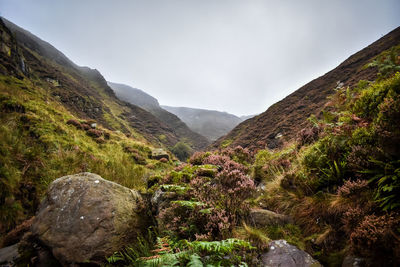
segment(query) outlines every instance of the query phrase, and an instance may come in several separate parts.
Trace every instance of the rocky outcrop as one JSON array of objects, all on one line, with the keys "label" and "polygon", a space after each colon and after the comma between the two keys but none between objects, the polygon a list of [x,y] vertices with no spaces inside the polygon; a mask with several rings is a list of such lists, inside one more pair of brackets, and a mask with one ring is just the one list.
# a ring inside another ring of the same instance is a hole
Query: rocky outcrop
[{"label": "rocky outcrop", "polygon": [[146,229],[146,211],[142,197],[138,192],[106,180],[95,174],[89,173],[80,173],[59,178],[50,185],[46,197],[40,206],[39,211],[32,225],[31,230],[33,234],[42,243],[51,249],[54,256],[65,266],[75,264],[84,263],[101,264],[105,258],[114,252],[122,249],[124,245],[135,240],[139,232]]},{"label": "rocky outcrop", "polygon": [[151,154],[151,158],[154,159],[159,160],[163,158],[167,159],[168,161],[169,159],[169,155],[165,150],[160,148],[155,148],[157,149],[152,149]]},{"label": "rocky outcrop", "polygon": [[318,267],[322,266],[319,262],[312,258],[309,254],[304,251],[299,249],[292,245],[288,244],[286,240],[276,240],[269,243],[268,252],[263,254],[261,257],[262,262],[262,266],[267,267],[276,267],[280,266],[291,267],[296,267],[300,266],[305,267]]},{"label": "rocky outcrop", "polygon": [[249,215],[247,219],[247,223],[251,225],[259,227],[263,227],[271,225],[282,225],[290,223],[294,223],[291,217],[286,215],[280,214],[268,210],[256,208],[255,209],[251,209]]}]

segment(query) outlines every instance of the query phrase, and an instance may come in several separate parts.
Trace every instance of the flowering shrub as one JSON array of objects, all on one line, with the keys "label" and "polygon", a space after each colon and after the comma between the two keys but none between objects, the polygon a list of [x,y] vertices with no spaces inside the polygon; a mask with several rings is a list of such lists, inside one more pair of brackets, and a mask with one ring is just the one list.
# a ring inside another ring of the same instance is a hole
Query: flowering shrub
[{"label": "flowering shrub", "polygon": [[[191,189],[182,197],[183,201],[176,201],[168,208],[161,211],[157,217],[165,223],[165,229],[174,232],[181,237],[192,239],[211,239],[227,237],[233,227],[238,221],[240,217],[244,216],[249,209],[249,207],[245,200],[250,197],[255,190],[255,186],[253,181],[246,173],[249,169],[241,164],[232,160],[227,156],[216,154],[195,153],[189,161],[198,164],[206,164],[218,166],[218,168],[206,165],[199,166],[187,165],[183,167],[179,167],[180,171],[173,171],[165,178],[164,182],[182,183],[189,184]],[[208,169],[214,173],[209,177],[201,175]]]},{"label": "flowering shrub", "polygon": [[[400,221],[398,214],[394,215],[384,215],[380,216],[372,215],[366,216],[350,236],[350,243],[353,250],[355,252],[359,255],[366,256],[382,257],[381,255],[390,254],[394,253],[395,254],[400,252],[400,241],[398,237],[399,233]],[[397,256],[397,263],[399,263],[399,259]]]},{"label": "flowering shrub", "polygon": [[337,194],[340,196],[344,197],[348,197],[353,195],[357,195],[359,192],[368,188],[368,181],[357,179],[359,180],[354,181],[348,180],[340,187],[338,189]]},{"label": "flowering shrub", "polygon": [[221,154],[229,157],[233,160],[239,163],[244,164],[248,164],[252,162],[253,160],[253,158],[248,148],[243,148],[240,146],[238,146],[234,148],[229,148],[229,147],[222,150],[221,149]]}]

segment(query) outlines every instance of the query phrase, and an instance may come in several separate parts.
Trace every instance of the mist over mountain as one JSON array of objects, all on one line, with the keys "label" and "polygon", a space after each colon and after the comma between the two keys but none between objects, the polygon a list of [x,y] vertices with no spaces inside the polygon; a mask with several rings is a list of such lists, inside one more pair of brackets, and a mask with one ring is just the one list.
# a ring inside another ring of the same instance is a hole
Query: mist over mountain
[{"label": "mist over mountain", "polygon": [[[160,106],[156,98],[139,89],[127,85],[110,82],[107,83],[115,92],[118,98],[145,109],[153,114],[161,120],[171,126],[179,132],[181,132],[182,137],[194,138],[194,134],[189,134],[189,129],[186,129],[186,125],[194,132],[205,137],[210,141],[213,141],[226,134],[241,122],[254,116],[253,115],[238,117],[230,113],[211,110],[181,107]],[[198,135],[196,138],[201,139]]]},{"label": "mist over mountain", "polygon": [[166,106],[162,105],[163,108],[179,117],[183,121],[194,131],[199,133],[204,136],[213,141],[226,134],[233,129],[233,128],[244,120],[253,117],[251,116],[238,117],[234,115],[229,113],[212,110],[201,109],[185,107],[176,107]]},{"label": "mist over mountain", "polygon": [[153,97],[141,90],[124,84],[115,83],[108,81],[108,84],[113,90],[120,99],[143,108],[147,110],[158,109],[160,108],[160,106],[157,99]]}]

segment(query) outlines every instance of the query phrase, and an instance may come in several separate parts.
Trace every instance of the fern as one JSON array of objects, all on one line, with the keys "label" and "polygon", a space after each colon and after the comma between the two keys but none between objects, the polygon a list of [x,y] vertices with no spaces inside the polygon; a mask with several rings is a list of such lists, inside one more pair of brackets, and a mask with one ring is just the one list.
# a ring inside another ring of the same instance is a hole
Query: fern
[{"label": "fern", "polygon": [[375,195],[375,199],[385,211],[388,210],[392,210],[396,209],[400,207],[400,160],[385,162],[372,159],[370,161],[375,164],[376,168],[372,170],[363,171],[363,173],[375,175],[370,179],[370,183],[376,183],[377,187]]},{"label": "fern", "polygon": [[197,254],[195,253],[190,256],[190,260],[188,264],[186,265],[189,267],[203,267],[203,262],[202,264],[201,257]]}]

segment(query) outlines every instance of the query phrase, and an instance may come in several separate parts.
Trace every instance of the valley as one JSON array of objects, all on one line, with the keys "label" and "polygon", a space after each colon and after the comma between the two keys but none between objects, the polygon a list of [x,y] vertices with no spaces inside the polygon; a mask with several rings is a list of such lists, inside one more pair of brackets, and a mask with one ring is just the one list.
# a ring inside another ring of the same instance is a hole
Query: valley
[{"label": "valley", "polygon": [[328,73],[311,81],[258,115],[241,117],[220,111],[160,105],[156,98],[139,89],[106,80],[98,70],[77,65],[55,47],[4,18],[0,19],[0,265],[9,266],[375,266],[399,266],[400,259],[400,27],[395,29],[350,57]]}]

